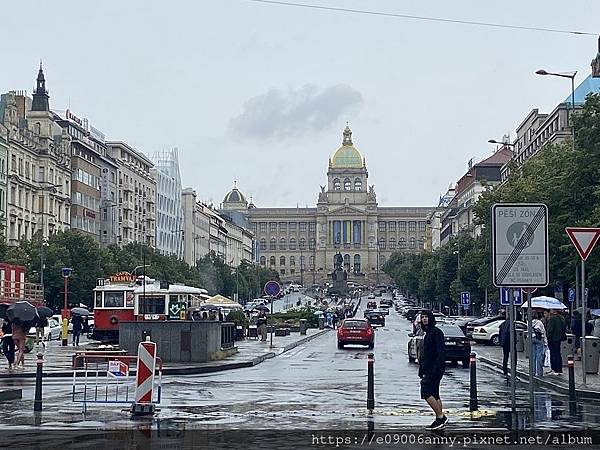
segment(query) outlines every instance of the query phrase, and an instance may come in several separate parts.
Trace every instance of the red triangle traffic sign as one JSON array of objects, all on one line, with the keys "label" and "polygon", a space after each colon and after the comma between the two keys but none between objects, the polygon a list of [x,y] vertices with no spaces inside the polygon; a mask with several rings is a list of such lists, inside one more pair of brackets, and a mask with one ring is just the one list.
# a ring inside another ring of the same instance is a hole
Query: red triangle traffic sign
[{"label": "red triangle traffic sign", "polygon": [[579,254],[582,260],[587,260],[596,243],[600,237],[600,228],[589,228],[567,227],[566,231]]}]

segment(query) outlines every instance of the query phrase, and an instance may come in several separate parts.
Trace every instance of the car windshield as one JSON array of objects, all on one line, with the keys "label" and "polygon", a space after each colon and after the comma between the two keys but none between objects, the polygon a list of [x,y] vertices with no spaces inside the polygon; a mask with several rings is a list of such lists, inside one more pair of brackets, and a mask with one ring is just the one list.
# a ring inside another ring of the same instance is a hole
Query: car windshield
[{"label": "car windshield", "polygon": [[343,327],[346,328],[359,328],[364,329],[368,327],[368,325],[366,321],[351,320],[352,321],[345,321]]},{"label": "car windshield", "polygon": [[464,334],[460,328],[456,326],[441,326],[443,327],[439,327],[444,334],[445,337],[465,337]]}]

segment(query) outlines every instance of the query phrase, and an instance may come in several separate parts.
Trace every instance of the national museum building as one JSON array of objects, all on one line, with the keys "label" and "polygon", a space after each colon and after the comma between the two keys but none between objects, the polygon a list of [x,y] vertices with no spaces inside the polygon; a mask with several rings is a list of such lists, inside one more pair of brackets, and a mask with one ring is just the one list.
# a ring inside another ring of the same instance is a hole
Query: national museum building
[{"label": "national museum building", "polygon": [[283,281],[298,281],[306,284],[326,282],[334,268],[335,255],[340,252],[344,262],[343,267],[348,273],[348,280],[360,283],[375,283],[387,279],[382,270],[383,266],[392,253],[397,251],[413,253],[422,251],[427,244],[428,227],[427,218],[434,208],[427,207],[378,207],[374,185],[368,186],[368,173],[365,160],[352,141],[352,130],[347,126],[343,132],[343,142],[329,160],[327,175],[327,186],[321,186],[316,208],[259,208],[248,202],[236,185],[224,198],[222,212],[248,222],[256,238],[258,254],[257,259],[261,265],[278,271]]}]

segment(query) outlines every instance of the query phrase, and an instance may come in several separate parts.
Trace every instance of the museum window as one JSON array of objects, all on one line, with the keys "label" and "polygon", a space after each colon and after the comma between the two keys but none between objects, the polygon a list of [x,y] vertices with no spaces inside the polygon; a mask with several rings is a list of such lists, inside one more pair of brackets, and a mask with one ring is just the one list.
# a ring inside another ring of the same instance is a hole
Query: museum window
[{"label": "museum window", "polygon": [[426,222],[424,221],[420,221],[419,224],[419,231],[424,232],[426,231]]},{"label": "museum window", "polygon": [[422,237],[420,237],[418,243],[418,248],[422,250],[423,248],[424,250],[424,238]]},{"label": "museum window", "polygon": [[290,256],[290,259],[289,260],[290,266],[295,266],[295,256]]},{"label": "museum window", "polygon": [[265,256],[261,256],[260,259],[260,265],[264,267],[266,264],[266,258]]},{"label": "museum window", "polygon": [[313,238],[312,237],[309,241],[309,248],[310,250],[314,250],[316,245],[316,240]]},{"label": "museum window", "polygon": [[285,238],[281,238],[279,244],[279,249],[282,250],[286,250],[287,245],[286,244],[286,240]]},{"label": "museum window", "polygon": [[263,239],[260,240],[260,250],[264,250],[263,251],[267,249],[266,241],[267,240],[263,238]]},{"label": "museum window", "polygon": [[280,271],[281,275],[285,275],[285,269],[281,269]]},{"label": "museum window", "polygon": [[279,232],[286,232],[287,230],[287,222],[279,222]]},{"label": "museum window", "polygon": [[399,238],[399,248],[401,249],[405,249],[406,247],[406,239],[404,237],[400,237],[402,238]]},{"label": "museum window", "polygon": [[302,238],[299,241],[299,249],[301,250],[305,250],[306,246],[306,239]]},{"label": "museum window", "polygon": [[281,256],[280,259],[280,266],[284,266],[286,265],[286,261],[285,256]]},{"label": "museum window", "polygon": [[276,232],[277,230],[277,223],[275,222],[270,222],[269,225],[269,231],[272,232]]},{"label": "museum window", "polygon": [[351,190],[351,182],[349,178],[345,178],[344,181],[344,190],[348,191]]},{"label": "museum window", "polygon": [[399,221],[398,223],[399,231],[402,232],[406,232],[406,222],[404,221]]},{"label": "museum window", "polygon": [[409,232],[415,232],[416,230],[416,222],[412,221],[410,222],[409,223]]},{"label": "museum window", "polygon": [[414,237],[411,237],[409,243],[409,248],[411,249],[415,249],[416,247],[416,241]]},{"label": "museum window", "polygon": [[316,224],[315,222],[311,222],[308,224],[309,230],[309,232],[316,232]]},{"label": "museum window", "polygon": [[294,232],[296,231],[297,227],[297,223],[295,222],[289,222],[289,231]]},{"label": "museum window", "polygon": [[386,248],[386,242],[385,238],[380,238],[379,241],[379,249],[382,250]]},{"label": "museum window", "polygon": [[256,222],[253,222],[251,225],[251,226],[252,231],[255,235],[257,231],[257,226]]},{"label": "museum window", "polygon": [[295,238],[291,238],[289,241],[289,250],[296,250],[296,242],[297,242]]},{"label": "museum window", "polygon": [[389,248],[391,249],[395,249],[396,247],[396,239],[392,237],[391,239],[390,237],[389,244]]},{"label": "museum window", "polygon": [[262,233],[266,233],[267,231],[267,223],[265,222],[260,222],[260,232]]},{"label": "museum window", "polygon": [[334,190],[340,190],[341,188],[340,180],[337,178],[336,177],[333,181],[333,186]]},{"label": "museum window", "polygon": [[299,231],[302,232],[306,232],[307,228],[307,223],[305,222],[300,222],[299,225]]},{"label": "museum window", "polygon": [[361,191],[362,189],[362,180],[359,178],[355,178],[354,183],[354,190],[357,191]]},{"label": "museum window", "polygon": [[395,232],[396,230],[396,222],[394,221],[392,221],[388,223],[388,228],[390,232]]},{"label": "museum window", "polygon": [[275,256],[271,256],[270,259],[270,266],[275,266],[276,260]]},{"label": "museum window", "polygon": [[270,243],[269,249],[272,250],[276,250],[276,240],[275,238],[271,238]]},{"label": "museum window", "polygon": [[386,230],[386,222],[384,222],[380,221],[378,224],[378,228],[379,232],[385,232]]},{"label": "museum window", "polygon": [[350,266],[350,256],[349,254],[345,254],[343,257],[344,267],[347,270],[349,270]]}]

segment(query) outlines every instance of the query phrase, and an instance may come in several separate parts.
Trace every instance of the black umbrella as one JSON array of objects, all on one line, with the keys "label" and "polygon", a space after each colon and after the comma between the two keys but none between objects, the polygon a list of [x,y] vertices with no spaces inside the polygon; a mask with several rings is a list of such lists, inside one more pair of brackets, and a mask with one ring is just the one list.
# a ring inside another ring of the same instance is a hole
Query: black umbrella
[{"label": "black umbrella", "polygon": [[6,316],[6,311],[11,305],[6,303],[2,303],[1,305],[0,303],[0,319],[4,319]]},{"label": "black umbrella", "polygon": [[49,308],[45,306],[42,306],[37,308],[37,312],[39,317],[42,318],[48,318],[52,316],[53,315],[53,311]]},{"label": "black umbrella", "polygon": [[84,316],[88,316],[91,314],[89,310],[85,308],[80,307],[76,307],[71,309],[71,314],[74,315]]},{"label": "black umbrella", "polygon": [[215,306],[217,305],[208,304],[205,304],[201,305],[201,310],[219,310],[219,307]]},{"label": "black umbrella", "polygon": [[256,307],[253,309],[260,311],[269,311],[271,310],[267,307],[263,305],[260,305]]},{"label": "black umbrella", "polygon": [[26,301],[19,301],[12,305],[7,308],[6,313],[7,318],[12,322],[21,323],[34,322],[38,317],[37,311],[35,307],[30,303]]}]

